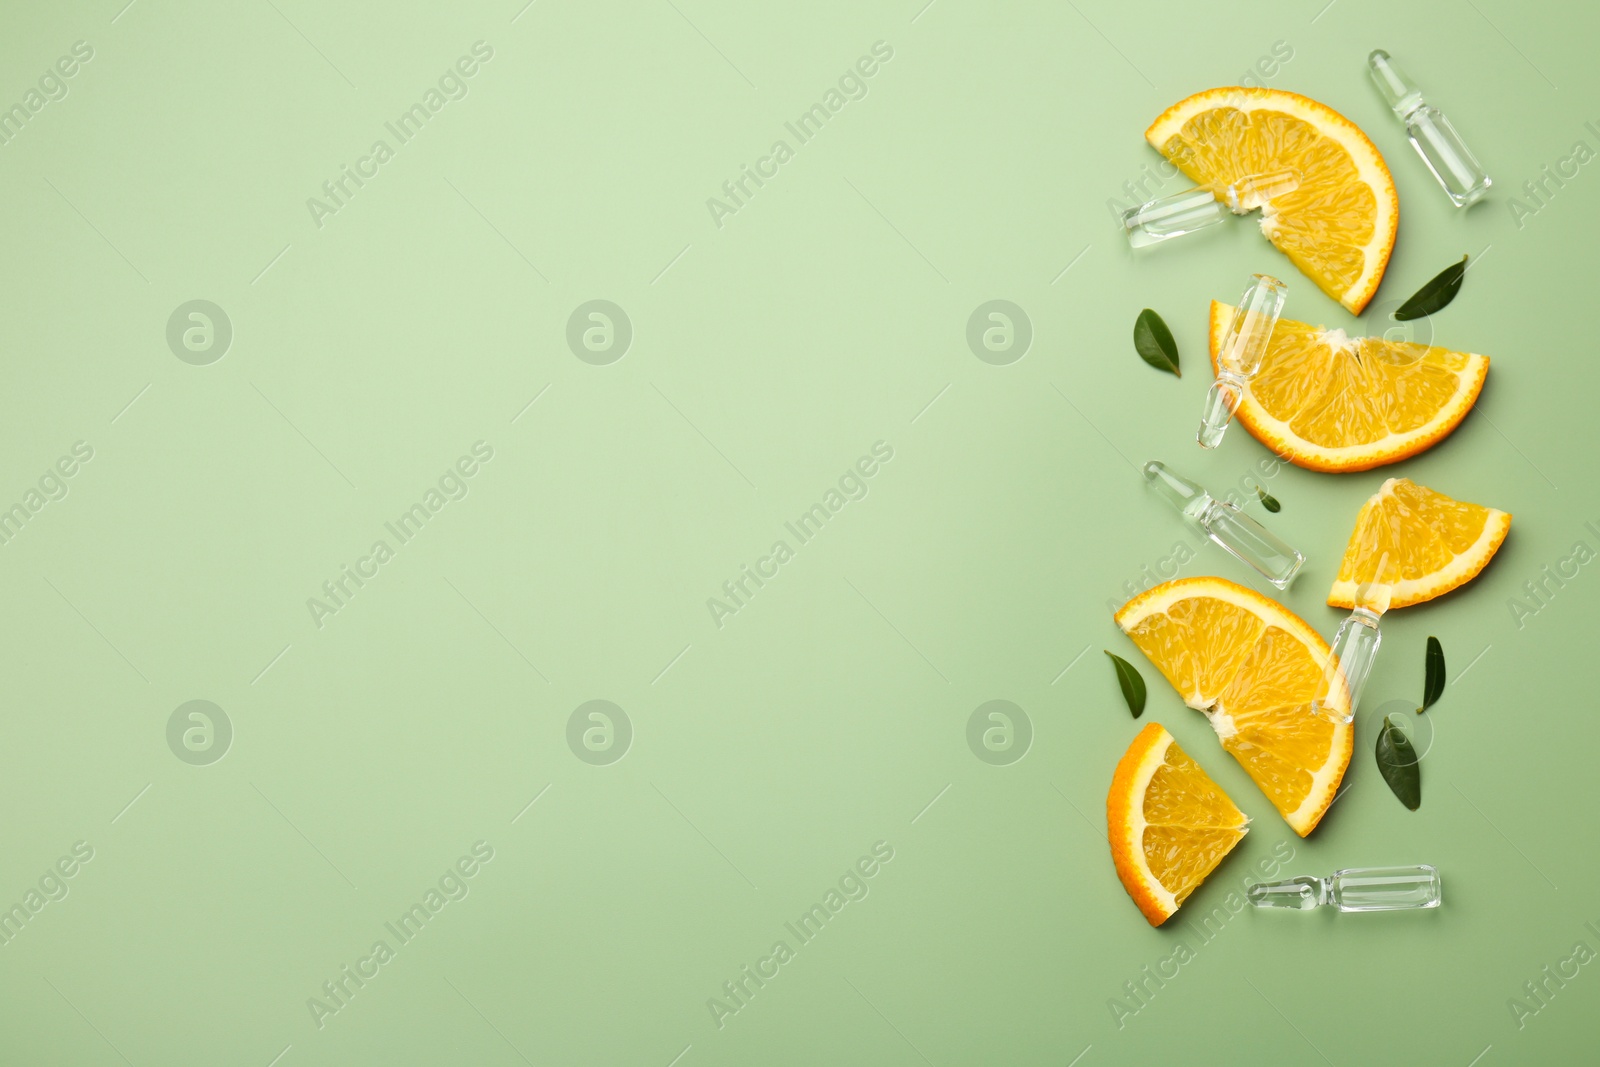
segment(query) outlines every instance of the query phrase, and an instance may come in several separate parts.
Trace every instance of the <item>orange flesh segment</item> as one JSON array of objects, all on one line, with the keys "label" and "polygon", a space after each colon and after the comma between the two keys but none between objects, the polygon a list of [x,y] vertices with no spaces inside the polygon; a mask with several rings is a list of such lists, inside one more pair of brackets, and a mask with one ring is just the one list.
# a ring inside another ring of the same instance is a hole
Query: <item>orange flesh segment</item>
[{"label": "orange flesh segment", "polygon": [[1327,645],[1302,620],[1268,599],[1220,578],[1195,578],[1169,582],[1135,598],[1118,613],[1118,623],[1191,706],[1206,713],[1222,742],[1301,837],[1310,832],[1330,803],[1349,759],[1352,739],[1351,725],[1331,721],[1310,711],[1329,655]]},{"label": "orange flesh segment", "polygon": [[[1399,608],[1426,601],[1465,584],[1479,573],[1501,546],[1512,521],[1508,513],[1476,504],[1458,501],[1407,479],[1389,479],[1362,507],[1327,602],[1335,607],[1354,607],[1357,585],[1376,581],[1392,586],[1388,608]],[[1379,573],[1379,562],[1384,562],[1384,573]]]},{"label": "orange flesh segment", "polygon": [[1246,834],[1248,819],[1158,723],[1150,723],[1138,734],[1117,766],[1108,800],[1108,837],[1119,878],[1152,925],[1159,925],[1178,908]]},{"label": "orange flesh segment", "polygon": [[[1324,471],[1363,470],[1416,455],[1449,435],[1475,403],[1488,369],[1489,357],[1432,346],[1352,336],[1291,320],[1279,320],[1258,373],[1251,380],[1237,414],[1250,431],[1277,454],[1301,466]],[[1217,347],[1235,308],[1215,301],[1211,310],[1212,357],[1215,365]]]},{"label": "orange flesh segment", "polygon": [[1385,163],[1373,143],[1350,120],[1315,100],[1279,90],[1225,87],[1194,94],[1169,108],[1146,131],[1146,140],[1194,180],[1221,189],[1246,177],[1293,171],[1301,184],[1291,192],[1273,197],[1262,212],[1262,232],[1312,281],[1354,313],[1359,313],[1375,293],[1392,251],[1398,218],[1398,197]]}]

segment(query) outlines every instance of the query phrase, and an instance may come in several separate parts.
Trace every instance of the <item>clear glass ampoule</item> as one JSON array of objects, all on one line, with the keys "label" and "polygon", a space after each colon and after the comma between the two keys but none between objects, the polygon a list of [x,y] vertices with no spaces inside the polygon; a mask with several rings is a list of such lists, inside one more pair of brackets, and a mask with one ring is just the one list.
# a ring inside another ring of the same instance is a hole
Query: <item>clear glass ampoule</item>
[{"label": "clear glass ampoule", "polygon": [[1311,705],[1312,712],[1335,721],[1350,722],[1353,718],[1382,640],[1381,617],[1389,608],[1396,576],[1389,552],[1382,552],[1371,579],[1358,582],[1353,596],[1354,606],[1350,614],[1341,624],[1331,644],[1330,653],[1318,691]]},{"label": "clear glass ampoule", "polygon": [[1249,380],[1258,370],[1286,300],[1287,286],[1270,275],[1256,274],[1242,295],[1219,348],[1217,378],[1206,395],[1202,421],[1197,437],[1199,444],[1207,449],[1219,446]]},{"label": "clear glass ampoule", "polygon": [[1243,562],[1252,567],[1279,589],[1286,589],[1304,563],[1306,557],[1234,505],[1215,499],[1200,486],[1176,474],[1157,461],[1150,461],[1142,468],[1146,481],[1187,519],[1198,527],[1215,543]]},{"label": "clear glass ampoule", "polygon": [[1328,877],[1303,876],[1270,883],[1258,883],[1247,888],[1247,898],[1253,906],[1307,910],[1330,904],[1345,912],[1367,912],[1437,908],[1442,902],[1442,883],[1437,869],[1430,865],[1340,869]]},{"label": "clear glass ampoule", "polygon": [[1233,183],[1203,185],[1149,201],[1123,213],[1122,221],[1126,237],[1134,248],[1143,248],[1220,223],[1231,214],[1242,215],[1263,206],[1272,199],[1297,190],[1300,182],[1299,174],[1291,169],[1266,174],[1246,176]]},{"label": "clear glass ampoule", "polygon": [[1410,142],[1456,207],[1464,207],[1481,198],[1492,185],[1492,181],[1447,117],[1437,108],[1427,104],[1420,90],[1384,50],[1375,50],[1369,56],[1369,66],[1372,79],[1387,103],[1405,126]]}]

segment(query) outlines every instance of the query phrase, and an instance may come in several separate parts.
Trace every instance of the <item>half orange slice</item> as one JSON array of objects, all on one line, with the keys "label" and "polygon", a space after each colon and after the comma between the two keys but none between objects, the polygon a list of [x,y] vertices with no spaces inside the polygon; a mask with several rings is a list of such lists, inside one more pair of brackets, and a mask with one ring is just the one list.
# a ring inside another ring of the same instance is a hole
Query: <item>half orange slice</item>
[{"label": "half orange slice", "polygon": [[1378,150],[1359,128],[1326,105],[1294,93],[1268,88],[1223,87],[1195,94],[1171,106],[1144,133],[1148,142],[1198,183],[1225,186],[1249,176],[1293,170],[1301,183],[1293,192],[1272,198],[1262,209],[1261,228],[1267,238],[1328,295],[1358,315],[1377,290],[1393,249],[1400,207],[1393,180]]},{"label": "half orange slice", "polygon": [[1307,836],[1331,804],[1350,759],[1353,742],[1352,724],[1332,721],[1311,711],[1330,653],[1329,646],[1309,625],[1280,604],[1234,583],[1210,576],[1169,581],[1137,596],[1116,613],[1115,621],[1180,693],[1187,705],[1205,713],[1221,742],[1248,773],[1298,835]]},{"label": "half orange slice", "polygon": [[[1398,461],[1422,452],[1450,435],[1476,402],[1488,371],[1489,357],[1407,342],[1393,342],[1377,337],[1351,337],[1342,332],[1281,318],[1273,331],[1260,369],[1250,381],[1235,415],[1255,437],[1281,457],[1308,469],[1332,472],[1360,471]],[[1218,366],[1218,351],[1235,308],[1213,301],[1210,313],[1211,356],[1214,369]]]},{"label": "half orange slice", "polygon": [[1387,554],[1385,582],[1392,579],[1389,609],[1425,602],[1461,586],[1477,575],[1497,552],[1509,531],[1512,515],[1496,509],[1459,501],[1405,479],[1388,479],[1363,506],[1326,602],[1332,607],[1353,608],[1357,584],[1377,580],[1378,561]]},{"label": "half orange slice", "polygon": [[1158,926],[1171,916],[1245,835],[1248,819],[1202,769],[1179,748],[1171,734],[1157,723],[1150,723],[1138,734],[1116,767],[1107,802],[1108,836],[1119,879],[1151,925]]}]

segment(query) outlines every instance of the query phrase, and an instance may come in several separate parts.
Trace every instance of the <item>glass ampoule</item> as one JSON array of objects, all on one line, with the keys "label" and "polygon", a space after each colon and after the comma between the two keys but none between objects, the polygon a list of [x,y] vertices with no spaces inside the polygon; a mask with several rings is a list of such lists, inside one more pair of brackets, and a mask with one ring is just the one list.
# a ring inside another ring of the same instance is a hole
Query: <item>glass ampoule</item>
[{"label": "glass ampoule", "polygon": [[1288,587],[1305,562],[1304,555],[1283,541],[1255,519],[1232,504],[1215,498],[1199,485],[1175,473],[1158,461],[1149,461],[1142,470],[1147,483],[1213,542],[1254,569],[1280,590]]},{"label": "glass ampoule", "polygon": [[1267,351],[1269,341],[1286,301],[1287,285],[1270,275],[1256,273],[1240,298],[1218,350],[1218,376],[1207,393],[1197,440],[1202,447],[1210,449],[1219,446],[1250,379],[1258,370]]},{"label": "glass ampoule", "polygon": [[1290,169],[1262,174],[1245,176],[1233,182],[1202,185],[1148,201],[1123,213],[1122,220],[1125,235],[1133,248],[1143,248],[1219,224],[1232,215],[1242,215],[1265,205],[1272,199],[1295,191],[1300,185],[1299,173]]},{"label": "glass ampoule", "polygon": [[1397,118],[1403,123],[1410,143],[1456,207],[1465,207],[1481,198],[1492,185],[1492,180],[1467,146],[1449,119],[1437,108],[1426,102],[1420,89],[1393,60],[1387,52],[1380,49],[1369,54],[1369,72],[1373,81]]},{"label": "glass ampoule", "polygon": [[1352,868],[1342,869],[1327,877],[1304,876],[1249,886],[1246,892],[1247,900],[1256,907],[1309,910],[1330,904],[1343,912],[1370,912],[1437,908],[1442,902],[1442,883],[1437,869],[1430,865]]}]

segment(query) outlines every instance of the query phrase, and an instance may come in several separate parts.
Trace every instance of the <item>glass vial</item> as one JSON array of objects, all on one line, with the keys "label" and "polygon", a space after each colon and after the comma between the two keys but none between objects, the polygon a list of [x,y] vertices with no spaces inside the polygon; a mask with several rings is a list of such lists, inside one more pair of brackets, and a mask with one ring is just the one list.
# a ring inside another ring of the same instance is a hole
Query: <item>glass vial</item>
[{"label": "glass vial", "polygon": [[1331,904],[1344,912],[1365,912],[1431,909],[1442,904],[1442,883],[1437,869],[1430,865],[1340,869],[1327,878],[1304,876],[1271,883],[1258,883],[1247,888],[1247,899],[1256,907],[1308,910]]},{"label": "glass vial", "polygon": [[1176,474],[1157,461],[1150,461],[1143,467],[1146,482],[1187,519],[1202,530],[1214,543],[1254,569],[1280,590],[1287,588],[1304,564],[1305,557],[1253,518],[1231,504],[1214,499],[1203,487]]},{"label": "glass vial", "polygon": [[1266,353],[1269,341],[1286,301],[1287,286],[1270,275],[1256,274],[1240,298],[1218,351],[1218,376],[1205,397],[1202,422],[1197,435],[1198,444],[1207,449],[1216,448],[1221,442],[1250,378],[1255,375]]},{"label": "glass vial", "polygon": [[1481,198],[1492,185],[1492,181],[1447,117],[1437,108],[1426,103],[1420,90],[1384,50],[1375,50],[1369,56],[1370,74],[1379,91],[1406,129],[1409,141],[1455,206],[1465,207]]},{"label": "glass vial", "polygon": [[1273,198],[1293,192],[1300,184],[1299,174],[1291,169],[1267,174],[1246,176],[1233,183],[1203,185],[1149,201],[1123,213],[1122,219],[1125,235],[1133,248],[1143,248],[1221,223],[1230,213],[1240,215],[1264,206]]}]

